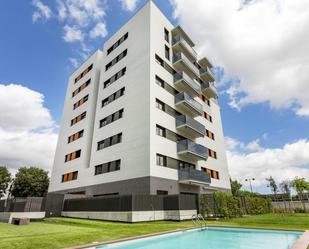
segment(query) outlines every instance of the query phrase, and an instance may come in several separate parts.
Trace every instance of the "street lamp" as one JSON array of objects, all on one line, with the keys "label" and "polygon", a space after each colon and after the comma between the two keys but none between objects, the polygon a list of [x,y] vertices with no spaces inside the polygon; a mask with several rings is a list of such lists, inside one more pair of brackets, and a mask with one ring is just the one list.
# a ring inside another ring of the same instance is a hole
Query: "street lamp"
[{"label": "street lamp", "polygon": [[252,186],[252,185],[251,181],[255,181],[255,178],[246,178],[245,181],[249,181],[250,185],[251,193],[253,193]]}]

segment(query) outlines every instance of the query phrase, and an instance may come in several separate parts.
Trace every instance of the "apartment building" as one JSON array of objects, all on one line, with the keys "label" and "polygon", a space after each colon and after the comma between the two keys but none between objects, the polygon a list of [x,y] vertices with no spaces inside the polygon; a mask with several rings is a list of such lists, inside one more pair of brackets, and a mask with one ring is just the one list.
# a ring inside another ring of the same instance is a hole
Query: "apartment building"
[{"label": "apartment building", "polygon": [[105,42],[103,48],[98,50],[75,71],[69,78],[57,148],[52,173],[49,192],[79,194],[93,196],[136,194],[177,194],[182,193],[193,194],[216,191],[230,191],[230,186],[220,113],[212,65],[206,57],[200,57],[194,49],[194,43],[189,36],[180,26],[174,27],[153,2],[149,1],[125,24]]}]

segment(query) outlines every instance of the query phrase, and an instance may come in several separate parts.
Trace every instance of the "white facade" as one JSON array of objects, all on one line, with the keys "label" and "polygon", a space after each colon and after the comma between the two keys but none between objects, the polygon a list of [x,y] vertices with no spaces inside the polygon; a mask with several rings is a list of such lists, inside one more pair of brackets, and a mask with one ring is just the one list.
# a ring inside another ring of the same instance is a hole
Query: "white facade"
[{"label": "white facade", "polygon": [[[90,195],[123,194],[147,193],[152,194],[163,193],[167,194],[188,193],[196,193],[212,190],[229,190],[230,187],[220,114],[220,108],[217,101],[209,92],[209,88],[204,88],[204,97],[208,97],[210,105],[201,99],[202,93],[194,95],[189,87],[174,83],[174,74],[185,65],[178,61],[172,61],[177,49],[183,49],[194,65],[197,75],[192,74],[189,79],[197,78],[198,82],[194,81],[200,88],[200,83],[208,85],[209,74],[201,76],[198,68],[209,64],[208,59],[199,60],[189,56],[190,48],[186,45],[193,45],[189,37],[178,27],[173,26],[152,1],[149,1],[123,26],[104,44],[103,49],[96,52],[78,69],[73,73],[69,80],[58,143],[53,168],[49,192],[76,193]],[[178,140],[188,139],[190,144],[201,144],[204,148],[198,150],[204,152],[210,149],[216,153],[217,159],[210,157],[200,160],[205,155],[192,158],[192,151],[179,151],[176,146],[179,142],[172,140],[178,136]],[[214,135],[214,140],[204,135],[197,135],[188,128],[180,128],[175,124],[178,114],[186,114],[188,119],[192,118],[199,123],[198,127],[211,131]],[[199,114],[190,115],[189,111],[184,111],[184,103],[175,103],[175,94],[185,92],[202,106]],[[111,146],[98,150],[98,142],[121,133],[121,141]],[[123,113],[121,118],[100,128],[100,121],[106,117],[123,109]],[[157,108],[156,99],[178,112],[175,117]],[[113,101],[102,107],[102,101],[124,87],[124,94]],[[96,166],[120,159],[120,169],[113,166],[103,165],[96,176]],[[125,67],[124,75],[105,87],[107,80]],[[79,158],[65,162],[65,156],[77,150],[82,150]],[[126,55],[106,71],[106,65],[126,50]],[[84,129],[82,137],[68,144],[68,137]],[[201,171],[202,167],[213,171],[213,177],[210,182],[202,177],[207,175]],[[71,120],[85,111],[87,116],[82,120],[71,126]],[[72,98],[72,92],[85,83],[90,78],[90,84]],[[73,110],[73,104],[88,94],[88,101]],[[176,92],[172,93],[156,83],[156,76],[165,81],[164,85]],[[177,160],[194,165],[195,170],[183,169]],[[173,37],[180,34],[185,39],[176,45],[172,41]],[[111,53],[106,52],[118,41],[127,34],[127,36]],[[92,69],[75,83],[75,79],[92,64]],[[165,129],[165,137],[157,135],[157,125]],[[165,57],[165,45],[170,49],[170,61]],[[204,116],[203,112],[207,112],[212,118],[212,122],[208,121]],[[158,166],[157,153],[165,158]],[[164,62],[165,68],[157,62],[159,56]],[[165,39],[165,28],[169,35],[169,43]],[[187,176],[180,176],[180,171],[188,172]],[[190,75],[185,66],[183,72]],[[78,172],[73,178],[72,172]],[[174,167],[179,165],[180,169]]]}]

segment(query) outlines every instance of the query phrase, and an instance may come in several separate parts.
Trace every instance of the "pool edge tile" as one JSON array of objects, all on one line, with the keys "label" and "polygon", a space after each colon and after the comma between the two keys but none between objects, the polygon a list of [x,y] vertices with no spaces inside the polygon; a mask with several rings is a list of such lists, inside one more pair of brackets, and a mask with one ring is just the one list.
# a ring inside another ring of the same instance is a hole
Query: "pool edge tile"
[{"label": "pool edge tile", "polygon": [[291,249],[307,249],[307,248],[309,244],[309,230],[306,230],[303,234],[294,244]]}]

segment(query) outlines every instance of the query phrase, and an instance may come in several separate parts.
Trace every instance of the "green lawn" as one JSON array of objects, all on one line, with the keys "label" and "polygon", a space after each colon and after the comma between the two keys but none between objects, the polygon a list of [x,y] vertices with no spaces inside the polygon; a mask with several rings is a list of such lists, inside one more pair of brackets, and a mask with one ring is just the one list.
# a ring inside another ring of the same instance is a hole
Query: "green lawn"
[{"label": "green lawn", "polygon": [[[104,241],[152,233],[191,227],[192,221],[182,222],[153,222],[133,224],[110,222],[81,220],[79,219],[57,218],[58,219],[48,219],[44,221],[37,222],[33,222],[29,225],[25,226],[17,226],[0,223],[0,248],[12,249],[18,248],[29,249],[42,248],[46,249],[55,248],[61,248],[89,243],[96,241]],[[286,215],[274,214],[268,215],[255,216],[219,221],[211,221],[208,225],[229,226],[256,227],[261,228],[294,229],[309,229],[309,215],[301,214]]]}]

